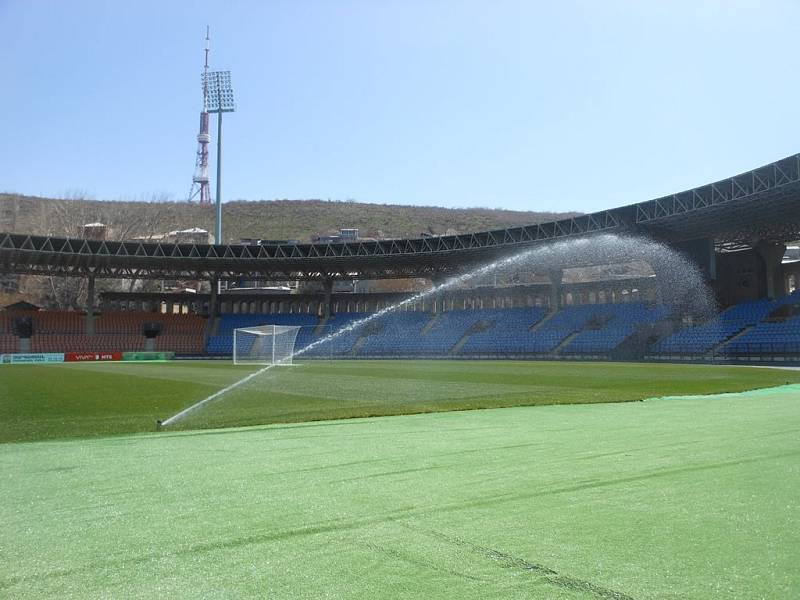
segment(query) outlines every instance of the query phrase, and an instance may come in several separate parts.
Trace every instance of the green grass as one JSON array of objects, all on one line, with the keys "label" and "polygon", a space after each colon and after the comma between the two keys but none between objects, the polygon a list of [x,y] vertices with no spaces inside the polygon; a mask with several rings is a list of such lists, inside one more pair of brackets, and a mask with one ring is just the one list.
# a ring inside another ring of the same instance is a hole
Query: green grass
[{"label": "green grass", "polygon": [[[588,600],[800,598],[800,385],[743,394],[627,403],[512,408],[206,431],[149,433],[127,436],[0,445],[0,597],[17,598],[266,598],[584,599]],[[438,363],[397,366],[433,391],[471,377],[483,385],[519,386],[553,395],[558,369],[571,374],[564,385],[566,399],[579,400],[581,386],[595,400],[621,381],[621,399],[640,394],[657,395],[670,373],[685,373],[676,387],[709,389],[722,371],[746,379],[745,370],[573,365]],[[54,393],[72,389],[74,374],[101,373],[102,384],[87,376],[86,392],[123,382],[152,392],[154,372],[197,391],[215,388],[231,371],[221,367],[187,367],[114,370],[103,369],[20,369],[29,382]],[[386,382],[388,365],[363,365],[363,378]],[[345,363],[332,369],[350,387],[359,367]],[[589,373],[607,373],[603,383],[591,388],[582,380]],[[322,366],[292,370],[313,380]],[[373,394],[393,398],[403,390],[373,388]],[[128,404],[129,388],[106,402]],[[142,412],[167,406],[165,399],[151,402]],[[62,384],[46,389],[50,376]],[[7,388],[10,369],[0,375]],[[752,379],[728,384],[751,385]]]},{"label": "green grass", "polygon": [[[800,372],[750,368],[648,364],[493,361],[320,361],[298,366],[272,369],[178,424],[181,429],[249,425],[508,406],[629,401],[659,396],[729,392],[800,382]],[[156,419],[167,417],[246,375],[254,369],[217,362],[178,362],[168,363],[29,365],[7,365],[0,367],[0,442],[83,436],[92,436],[153,431]]]}]

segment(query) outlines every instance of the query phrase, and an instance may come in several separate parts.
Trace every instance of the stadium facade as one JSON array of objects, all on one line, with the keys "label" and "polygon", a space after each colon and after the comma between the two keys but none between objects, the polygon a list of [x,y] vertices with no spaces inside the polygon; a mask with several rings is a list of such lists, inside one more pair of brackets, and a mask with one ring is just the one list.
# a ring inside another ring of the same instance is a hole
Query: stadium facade
[{"label": "stadium facade", "polygon": [[[787,244],[800,238],[800,153],[721,181],[656,199],[553,222],[464,234],[410,239],[313,243],[177,244],[79,239],[0,233],[0,273],[87,278],[90,290],[86,316],[63,326],[58,316],[32,315],[27,331],[19,330],[20,317],[7,310],[0,325],[0,351],[69,349],[126,350],[169,348],[191,354],[228,352],[224,338],[233,322],[249,326],[278,321],[307,327],[308,338],[407,298],[404,294],[343,293],[335,290],[336,281],[423,278],[435,283],[531,248],[545,248],[557,242],[610,234],[650,238],[682,253],[700,268],[725,312],[700,326],[660,304],[658,269],[649,275],[586,281],[564,280],[565,272],[631,260],[625,247],[605,249],[601,257],[591,251],[566,253],[548,267],[543,279],[522,284],[455,289],[424,302],[405,305],[403,314],[389,316],[384,328],[362,332],[338,350],[342,356],[414,355],[556,357],[560,356],[619,357],[766,357],[788,359],[800,351],[800,327],[795,334],[796,282],[800,281],[800,262],[783,262]],[[117,279],[292,281],[318,282],[319,293],[293,294],[216,294],[190,296],[118,294],[103,295],[96,315],[95,281],[102,278]],[[143,334],[142,325],[159,321],[161,329],[149,337]],[[419,342],[408,348],[396,341],[408,334]],[[131,336],[124,340],[102,339],[103,332]],[[174,319],[183,313],[195,320],[189,326]],[[192,342],[178,338],[183,335],[195,336]]]}]

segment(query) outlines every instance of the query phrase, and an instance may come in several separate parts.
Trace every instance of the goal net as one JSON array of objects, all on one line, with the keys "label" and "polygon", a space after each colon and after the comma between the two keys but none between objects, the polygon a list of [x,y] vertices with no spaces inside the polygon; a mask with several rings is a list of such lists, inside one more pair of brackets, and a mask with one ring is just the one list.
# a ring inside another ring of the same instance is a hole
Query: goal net
[{"label": "goal net", "polygon": [[235,365],[246,364],[271,365],[291,365],[299,326],[268,325],[235,329],[233,337],[233,360]]}]

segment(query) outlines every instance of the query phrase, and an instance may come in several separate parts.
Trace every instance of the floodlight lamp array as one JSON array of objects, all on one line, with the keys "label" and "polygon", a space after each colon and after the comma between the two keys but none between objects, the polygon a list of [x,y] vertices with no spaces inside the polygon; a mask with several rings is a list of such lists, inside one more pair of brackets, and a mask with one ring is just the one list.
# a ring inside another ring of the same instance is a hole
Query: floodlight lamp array
[{"label": "floodlight lamp array", "polygon": [[206,110],[209,112],[234,112],[235,108],[235,104],[231,82],[231,76],[230,71],[215,71],[203,73],[203,85],[206,96]]}]

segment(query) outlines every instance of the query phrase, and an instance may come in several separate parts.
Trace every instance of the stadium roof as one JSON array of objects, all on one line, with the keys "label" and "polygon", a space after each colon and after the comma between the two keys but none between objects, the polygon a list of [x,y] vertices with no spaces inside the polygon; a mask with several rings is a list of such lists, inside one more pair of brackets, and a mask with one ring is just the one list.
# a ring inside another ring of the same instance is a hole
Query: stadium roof
[{"label": "stadium roof", "polygon": [[[611,233],[646,235],[662,241],[677,242],[706,238],[728,248],[748,247],[758,241],[785,242],[800,238],[800,153],[739,175],[653,200],[557,221],[467,234],[409,239],[298,244],[290,243],[268,243],[257,245],[168,244],[142,241],[115,242],[0,233],[0,272],[147,279],[171,279],[246,278],[256,280],[325,279],[373,279],[399,277],[433,277],[456,273],[476,264],[486,263],[529,247],[559,240]],[[594,264],[598,260],[587,251],[586,256],[572,258],[569,266]],[[614,258],[604,254],[603,262]]]}]

